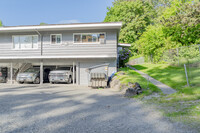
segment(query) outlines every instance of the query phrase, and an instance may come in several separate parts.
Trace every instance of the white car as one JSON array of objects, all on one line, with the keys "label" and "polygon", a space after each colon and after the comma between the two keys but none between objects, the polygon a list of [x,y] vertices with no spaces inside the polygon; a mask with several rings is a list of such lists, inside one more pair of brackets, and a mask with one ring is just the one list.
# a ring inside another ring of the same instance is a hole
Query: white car
[{"label": "white car", "polygon": [[49,79],[50,83],[72,83],[73,81],[73,67],[60,67],[56,68],[56,70],[51,71],[49,74]]}]

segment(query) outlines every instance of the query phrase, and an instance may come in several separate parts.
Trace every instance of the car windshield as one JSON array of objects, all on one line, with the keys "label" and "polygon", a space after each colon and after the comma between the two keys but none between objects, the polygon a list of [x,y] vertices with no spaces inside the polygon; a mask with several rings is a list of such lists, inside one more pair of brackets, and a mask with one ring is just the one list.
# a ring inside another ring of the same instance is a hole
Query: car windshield
[{"label": "car windshield", "polygon": [[30,72],[37,73],[41,70],[38,68],[30,68],[24,72]]},{"label": "car windshield", "polygon": [[70,70],[70,67],[59,67],[57,68],[55,69],[57,70]]}]

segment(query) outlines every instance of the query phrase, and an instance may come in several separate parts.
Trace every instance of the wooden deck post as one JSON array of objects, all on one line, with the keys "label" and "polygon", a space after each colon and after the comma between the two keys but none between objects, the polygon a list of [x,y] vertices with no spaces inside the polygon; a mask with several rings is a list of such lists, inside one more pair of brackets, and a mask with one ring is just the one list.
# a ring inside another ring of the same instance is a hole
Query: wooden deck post
[{"label": "wooden deck post", "polygon": [[75,71],[74,64],[74,60],[73,62],[73,86],[75,83]]}]

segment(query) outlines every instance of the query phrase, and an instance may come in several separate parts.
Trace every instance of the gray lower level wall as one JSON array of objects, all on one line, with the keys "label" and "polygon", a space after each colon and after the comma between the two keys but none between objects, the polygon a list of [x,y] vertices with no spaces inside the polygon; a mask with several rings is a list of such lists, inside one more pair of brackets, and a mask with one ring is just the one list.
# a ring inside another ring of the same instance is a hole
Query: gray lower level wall
[{"label": "gray lower level wall", "polygon": [[[109,63],[108,70],[108,75],[109,77],[112,73],[117,71],[116,60],[117,59],[110,59],[106,60],[89,60],[82,62],[80,62],[80,85],[88,85],[89,83],[89,75],[87,70],[86,72],[87,68],[92,67],[97,65],[106,64],[104,63]],[[107,73],[105,69],[105,66],[103,66],[92,70],[91,72],[106,73]]]}]

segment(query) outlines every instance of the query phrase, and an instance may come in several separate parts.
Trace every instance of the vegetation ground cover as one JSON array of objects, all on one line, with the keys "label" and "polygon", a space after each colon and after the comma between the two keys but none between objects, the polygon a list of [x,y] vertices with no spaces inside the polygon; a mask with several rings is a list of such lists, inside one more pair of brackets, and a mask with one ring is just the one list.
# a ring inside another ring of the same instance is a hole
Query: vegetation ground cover
[{"label": "vegetation ground cover", "polygon": [[[142,97],[150,95],[153,93],[157,93],[162,94],[161,90],[153,84],[149,82],[138,73],[133,70],[129,68],[121,68],[119,72],[116,74],[122,84],[128,85],[129,82],[134,83],[136,82],[140,84],[140,85],[143,89],[143,93],[140,95],[134,97],[140,98],[144,98]],[[122,72],[126,73],[123,75],[118,74],[120,73]]]},{"label": "vegetation ground cover", "polygon": [[[167,85],[177,90],[177,92],[173,94],[170,95],[157,98],[154,98],[150,100],[148,100],[148,103],[154,103],[158,105],[160,109],[165,113],[163,114],[174,120],[179,120],[188,123],[198,125],[200,124],[200,87],[197,83],[196,86],[186,87],[186,80],[185,76],[184,69],[183,67],[178,67],[172,66],[165,64],[145,64],[141,65],[135,65],[134,67],[139,70],[145,73]],[[198,82],[200,70],[195,69],[193,70],[189,70],[192,71],[195,75],[196,73],[196,78],[197,79],[192,82],[194,83]]]}]

